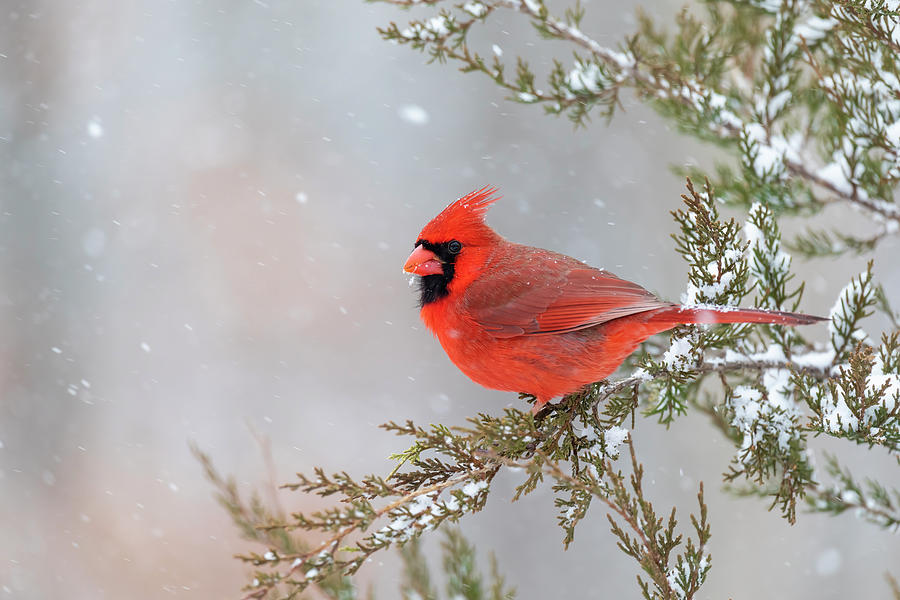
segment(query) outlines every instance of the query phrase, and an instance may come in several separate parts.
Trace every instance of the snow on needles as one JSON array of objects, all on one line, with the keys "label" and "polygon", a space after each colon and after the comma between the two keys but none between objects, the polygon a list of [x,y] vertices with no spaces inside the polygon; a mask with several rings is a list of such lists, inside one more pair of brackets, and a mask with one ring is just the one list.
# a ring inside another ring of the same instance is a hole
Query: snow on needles
[{"label": "snow on needles", "polygon": [[470,1],[465,3],[463,7],[464,11],[477,18],[481,18],[487,13],[488,9],[483,3],[479,2],[474,2]]},{"label": "snow on needles", "polygon": [[[766,393],[755,387],[744,385],[736,387],[731,398],[726,402],[733,415],[730,423],[744,435],[738,457],[744,457],[748,451],[766,438],[774,440],[782,450],[788,450],[791,440],[799,436],[798,422],[801,417],[801,412],[791,397],[793,389],[789,369],[770,369],[763,372],[762,385]],[[773,346],[767,354],[777,356],[780,361],[786,360],[780,347]]]},{"label": "snow on needles", "polygon": [[616,457],[619,455],[619,448],[628,438],[629,434],[629,430],[618,426],[612,426],[604,432],[604,451],[607,456]]},{"label": "snow on needles", "polygon": [[[767,436],[772,436],[781,449],[787,449],[792,438],[797,437],[799,432],[793,420],[800,417],[799,410],[791,404],[786,405],[783,401],[785,397],[784,390],[779,391],[779,402],[764,399],[763,394],[760,390],[750,386],[738,386],[727,403],[733,414],[731,424],[743,434],[739,457],[758,444]],[[774,381],[781,383],[785,380],[775,377]]]},{"label": "snow on needles", "polygon": [[669,371],[675,371],[687,369],[696,362],[692,341],[690,337],[677,337],[672,339],[670,347],[663,355],[663,362]]},{"label": "snow on needles", "polygon": [[438,15],[429,19],[423,23],[411,23],[410,27],[406,28],[401,32],[401,36],[407,39],[418,39],[427,41],[436,40],[449,34],[453,21],[453,17],[447,17],[442,15]]},{"label": "snow on needles", "polygon": [[864,272],[852,279],[841,291],[829,314],[829,329],[832,346],[836,351],[853,345],[857,342],[866,340],[868,337],[865,332],[858,328],[849,332],[844,329],[853,318],[858,299],[868,294],[866,283],[868,273]]},{"label": "snow on needles", "polygon": [[774,176],[779,177],[784,171],[784,162],[786,158],[796,162],[800,160],[796,145],[790,143],[783,137],[775,135],[770,135],[760,123],[748,123],[744,125],[743,132],[747,140],[754,148],[752,167],[755,173],[761,178]]},{"label": "snow on needles", "polygon": [[378,542],[387,543],[398,541],[408,541],[417,531],[427,531],[434,527],[433,519],[452,513],[460,512],[463,508],[458,499],[452,496],[445,501],[438,500],[438,493],[422,494],[408,505],[408,515],[401,510],[392,511],[389,515],[393,517],[391,522],[373,534],[373,538]]},{"label": "snow on needles", "polygon": [[[878,412],[882,409],[888,412],[894,411],[900,401],[900,375],[893,373],[885,373],[882,357],[878,356],[873,363],[871,371],[867,377],[864,391],[865,397],[872,398],[880,395],[881,401],[865,409],[862,414],[862,423],[858,416],[854,414],[847,402],[844,389],[839,386],[835,388],[835,393],[830,397],[824,398],[821,405],[822,421],[823,428],[831,433],[858,431],[862,427],[869,427],[875,422]],[[854,400],[859,401],[864,400],[860,398]]]},{"label": "snow on needles", "polygon": [[[768,227],[774,226],[774,216],[769,208],[757,201],[751,207],[747,220],[744,225],[744,233],[749,245],[749,252],[758,251],[768,264],[783,272],[789,270],[792,259],[790,255],[781,250],[780,240],[774,238],[768,241],[764,233],[754,222],[755,221]],[[754,269],[751,260],[751,272],[759,278],[758,269]]]},{"label": "snow on needles", "polygon": [[810,44],[823,38],[838,22],[835,18],[824,18],[812,15],[803,22],[798,24],[794,28],[794,33],[804,39],[806,43]]},{"label": "snow on needles", "polygon": [[482,490],[486,489],[488,486],[487,482],[483,481],[471,481],[465,485],[462,489],[462,493],[468,497],[472,498],[476,498]]},{"label": "snow on needles", "polygon": [[471,508],[487,490],[489,484],[485,481],[469,481],[457,492],[453,492],[445,501],[439,498],[441,492],[431,492],[420,495],[404,507],[393,509],[387,514],[391,519],[390,523],[374,533],[372,538],[378,543],[405,542],[421,531],[427,531],[434,528],[436,524],[435,520],[456,513],[461,514]]},{"label": "snow on needles", "polygon": [[851,411],[845,400],[843,390],[838,389],[838,393],[836,398],[824,399],[821,406],[823,427],[828,431],[832,433],[838,433],[842,431],[856,431],[859,425],[859,420]]},{"label": "snow on needles", "polygon": [[[774,215],[768,207],[759,202],[755,202],[751,208],[743,228],[744,234],[748,242],[748,262],[750,273],[760,284],[761,288],[766,289],[779,284],[779,280],[786,280],[790,269],[792,257],[781,249],[781,242],[776,233]],[[771,309],[779,307],[768,305]]]},{"label": "snow on needles", "polygon": [[698,286],[690,282],[686,290],[681,296],[681,304],[689,306],[711,304],[721,304],[730,305],[735,303],[725,296],[735,276],[733,265],[743,258],[742,251],[736,248],[729,248],[724,251],[721,261],[715,260],[710,262],[706,268],[707,272],[715,278],[713,282]]},{"label": "snow on needles", "polygon": [[[874,395],[878,394],[883,389],[883,397],[882,406],[889,412],[894,410],[900,402],[900,373],[884,373],[884,364],[881,356],[877,356],[875,360],[871,372],[867,378],[866,393]],[[876,407],[870,407],[865,412],[864,417],[867,421],[873,418]]]},{"label": "snow on needles", "polygon": [[[675,593],[675,597],[681,600],[687,598],[687,593],[683,586],[682,582],[690,582],[692,575],[689,562],[680,562],[666,573],[666,578],[670,589]],[[697,574],[699,578],[697,585],[701,585],[705,580],[709,565],[709,555],[704,553],[697,564]]]},{"label": "snow on needles", "polygon": [[[893,151],[888,151],[886,157],[900,166],[900,98],[896,95],[900,87],[900,78],[889,70],[883,69],[874,74],[862,74],[848,68],[844,68],[824,77],[821,82],[823,87],[835,94],[857,98],[858,102],[849,104],[847,115],[847,130],[838,149],[834,152],[831,162],[820,169],[817,174],[842,194],[853,195],[863,199],[869,198],[864,190],[859,186],[859,180],[865,170],[857,154],[866,150],[864,140],[883,134]],[[877,204],[882,214],[899,216],[900,212],[895,204],[878,200]],[[869,60],[875,65],[885,64],[890,60],[881,55],[885,50],[877,49]],[[894,28],[894,35],[900,37],[900,24]]]},{"label": "snow on needles", "polygon": [[571,90],[575,92],[579,92],[586,91],[592,93],[596,93],[601,89],[607,86],[609,83],[603,75],[600,68],[596,63],[591,62],[586,64],[576,63],[575,67],[570,71],[566,77],[566,83]]}]

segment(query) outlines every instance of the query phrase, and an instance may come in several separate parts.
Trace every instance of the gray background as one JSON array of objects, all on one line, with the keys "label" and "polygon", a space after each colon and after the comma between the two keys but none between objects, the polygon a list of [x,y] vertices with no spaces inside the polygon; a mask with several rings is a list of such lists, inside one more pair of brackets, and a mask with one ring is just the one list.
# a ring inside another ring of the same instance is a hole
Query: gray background
[{"label": "gray background", "polygon": [[[599,120],[580,132],[536,108],[510,104],[486,78],[424,63],[423,55],[380,41],[374,27],[415,14],[349,0],[318,1],[6,2],[0,4],[0,584],[0,598],[236,597],[246,570],[230,556],[244,549],[187,448],[194,439],[248,492],[268,481],[251,428],[270,438],[279,482],[317,465],[358,474],[390,471],[386,457],[404,444],[375,428],[389,419],[460,424],[467,415],[518,404],[514,395],[481,389],[455,370],[418,320],[415,295],[400,268],[421,226],[452,199],[485,184],[499,185],[505,197],[490,213],[489,223],[514,240],[560,250],[622,274],[672,299],[684,289],[685,268],[668,237],[683,185],[669,164],[711,164],[716,151],[679,136],[651,112],[625,97],[625,110],[608,128]],[[757,501],[723,496],[719,483],[733,450],[703,418],[688,415],[667,432],[649,419],[639,422],[636,445],[647,465],[648,494],[660,505],[693,510],[697,481],[705,480],[711,505],[713,570],[702,597],[824,598],[888,596],[882,573],[900,564],[898,539],[852,517],[803,516],[793,529]],[[600,508],[582,525],[571,551],[563,554],[551,496],[545,488],[511,507],[507,502],[517,477],[503,475],[484,512],[466,520],[462,528],[484,552],[492,549],[522,598],[636,596],[634,564],[617,551]],[[510,57],[522,52],[545,70],[552,55],[570,61],[570,47],[540,42],[522,16],[507,12],[473,39],[487,53],[494,42]],[[843,284],[863,267],[863,258],[799,265],[808,282],[804,309],[825,315]],[[584,27],[608,45],[634,30],[633,6],[593,0]],[[389,555],[360,574],[384,597],[394,596],[398,561]],[[878,276],[898,298],[897,240],[882,243]],[[850,450],[863,474],[897,475],[885,456]],[[663,22],[671,21],[677,2],[643,4]],[[312,508],[314,501],[286,492],[280,500],[290,509]],[[411,105],[427,112],[425,123],[404,118]],[[836,209],[824,219],[855,219],[854,214]]]}]

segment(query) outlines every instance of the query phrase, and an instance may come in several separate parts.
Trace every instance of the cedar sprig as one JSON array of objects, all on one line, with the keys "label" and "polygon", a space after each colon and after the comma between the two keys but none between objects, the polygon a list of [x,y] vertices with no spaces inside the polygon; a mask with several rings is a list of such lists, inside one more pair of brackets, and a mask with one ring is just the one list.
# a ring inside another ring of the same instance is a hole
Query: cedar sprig
[{"label": "cedar sprig", "polygon": [[807,499],[807,507],[812,512],[839,515],[849,510],[871,523],[890,531],[900,531],[900,490],[887,488],[875,480],[869,479],[860,482],[849,469],[841,466],[837,458],[832,455],[826,455],[825,471],[833,481],[831,485],[821,485]]},{"label": "cedar sprig", "polygon": [[855,277],[843,288],[833,309],[830,316],[830,341],[834,354],[833,364],[837,364],[848,358],[856,345],[867,340],[867,334],[862,330],[861,325],[862,320],[872,315],[877,301],[873,279],[873,261],[870,260],[865,271]]},{"label": "cedar sprig", "polygon": [[[487,0],[454,4],[433,0],[387,0],[401,6],[444,4],[433,17],[381,30],[384,38],[426,53],[431,62],[453,62],[464,70],[488,75],[515,102],[540,105],[583,126],[594,111],[613,117],[621,91],[629,88],[688,133],[718,144],[733,155],[714,168],[716,177],[699,191],[690,183],[683,210],[676,213],[678,249],[689,266],[687,300],[736,305],[754,292],[758,306],[789,309],[798,305],[803,286],[791,287],[791,260],[782,248],[777,218],[786,213],[810,217],[834,202],[849,204],[871,218],[876,230],[859,236],[813,228],[787,247],[808,255],[869,251],[900,229],[900,214],[894,196],[900,176],[896,99],[900,52],[891,52],[892,16],[884,2],[706,2],[705,13],[681,12],[672,33],[663,32],[644,14],[636,34],[612,49],[601,45],[583,29],[585,10],[578,4],[558,19],[541,0]],[[644,569],[641,588],[646,597],[688,597],[696,592],[710,565],[704,548],[710,532],[701,496],[701,516],[693,521],[696,541],[680,547],[674,519],[658,515],[643,497],[640,470],[632,452],[632,476],[628,480],[616,470],[617,441],[633,436],[639,411],[668,423],[693,407],[705,413],[736,447],[727,479],[736,490],[765,496],[793,523],[802,498],[820,500],[825,489],[814,472],[807,436],[826,435],[896,451],[898,363],[896,334],[874,347],[861,325],[877,305],[897,320],[875,282],[871,266],[838,295],[828,347],[815,347],[798,335],[777,327],[682,328],[665,344],[650,342],[626,364],[631,373],[594,385],[547,408],[536,418],[517,410],[475,417],[464,429],[389,423],[385,428],[411,441],[391,474],[356,479],[345,473],[301,475],[292,488],[339,501],[335,506],[258,527],[269,549],[243,557],[259,568],[249,595],[280,586],[294,593],[324,577],[345,577],[376,552],[411,543],[422,534],[484,507],[494,475],[506,466],[526,471],[513,500],[551,481],[566,546],[573,540],[579,523],[600,503],[617,515],[616,538]],[[490,24],[499,10],[514,10],[531,21],[539,35],[568,45],[570,57],[549,57],[544,75],[508,48],[502,55],[476,45],[470,32]],[[895,498],[876,482],[870,489],[834,476],[848,490],[854,485],[870,498],[852,507],[859,509]],[[323,534],[326,545],[288,548],[282,540],[300,530]],[[721,201],[750,211],[745,224],[720,218]]]},{"label": "cedar sprig", "polygon": [[838,367],[838,375],[827,382],[825,386],[816,385],[803,376],[797,375],[797,388],[806,399],[812,413],[806,426],[809,431],[845,439],[871,447],[880,446],[900,457],[900,372],[897,367],[900,356],[900,335],[895,332],[889,336],[885,333],[877,353],[871,346],[860,343],[850,356],[847,364]]}]

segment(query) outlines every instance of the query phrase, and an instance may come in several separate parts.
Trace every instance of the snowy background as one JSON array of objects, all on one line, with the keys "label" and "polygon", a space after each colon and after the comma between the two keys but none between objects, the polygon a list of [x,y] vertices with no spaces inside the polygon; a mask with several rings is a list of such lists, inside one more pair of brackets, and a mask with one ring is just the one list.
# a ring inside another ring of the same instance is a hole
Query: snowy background
[{"label": "snowy background", "polygon": [[[597,121],[585,132],[536,108],[510,104],[486,78],[424,63],[424,56],[380,41],[374,27],[415,14],[351,0],[6,2],[0,22],[0,598],[236,597],[246,572],[230,555],[245,550],[187,448],[193,439],[248,491],[268,482],[253,429],[270,438],[279,482],[317,465],[358,475],[391,470],[386,457],[403,443],[375,428],[389,419],[462,424],[464,416],[517,403],[514,395],[480,389],[455,370],[418,320],[416,298],[400,268],[421,226],[451,200],[485,184],[499,185],[505,198],[493,208],[488,222],[510,238],[568,253],[633,279],[668,298],[679,298],[687,271],[669,238],[683,182],[668,169],[669,164],[711,164],[712,151],[671,132],[655,114],[629,100],[609,128]],[[661,507],[676,503],[684,514],[694,509],[697,481],[705,480],[711,505],[713,569],[703,597],[841,598],[889,595],[883,572],[900,564],[899,539],[853,518],[802,515],[793,529],[757,500],[737,500],[719,493],[719,480],[733,453],[725,440],[699,416],[687,416],[667,432],[648,419],[638,423],[638,449],[647,466],[648,493]],[[502,477],[485,510],[462,526],[483,552],[493,550],[521,598],[636,596],[633,565],[615,546],[600,509],[582,525],[571,551],[563,554],[550,493],[544,489],[509,507],[513,476]],[[537,68],[549,66],[548,47],[567,60],[569,48],[539,42],[522,16],[507,13],[475,40],[534,58]],[[800,265],[808,284],[804,309],[826,315],[840,289],[865,263],[862,259]],[[635,29],[632,6],[592,0],[583,27],[609,45]],[[398,563],[392,555],[361,574],[384,598],[394,595]],[[881,245],[879,278],[900,298],[896,239]],[[884,457],[855,453],[861,475],[897,472]],[[642,3],[664,21],[676,13],[678,2]],[[301,495],[284,494],[287,508],[303,507]]]}]

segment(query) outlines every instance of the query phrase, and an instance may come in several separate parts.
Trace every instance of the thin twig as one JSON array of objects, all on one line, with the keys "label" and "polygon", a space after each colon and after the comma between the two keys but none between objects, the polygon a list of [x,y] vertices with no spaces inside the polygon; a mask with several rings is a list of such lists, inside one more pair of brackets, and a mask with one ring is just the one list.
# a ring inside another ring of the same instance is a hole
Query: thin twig
[{"label": "thin twig", "polygon": [[[446,480],[414,491],[404,495],[374,512],[374,516],[368,516],[354,521],[325,540],[311,550],[301,553],[279,555],[279,560],[293,560],[292,566],[286,571],[277,577],[277,581],[284,581],[300,568],[308,559],[323,552],[329,552],[333,553],[347,536],[358,530],[362,530],[361,526],[364,521],[373,522],[399,507],[409,503],[419,496],[441,491],[468,480],[482,476],[498,469],[500,465],[490,464],[478,469],[457,475]],[[244,596],[244,600],[263,597],[276,583],[261,585]]]},{"label": "thin twig", "polygon": [[[596,486],[590,486],[561,469],[558,463],[542,452],[535,452],[542,457],[541,470],[547,475],[589,494],[603,503],[626,523],[640,541],[642,547],[651,559],[657,576],[654,580],[665,582],[669,592],[666,597],[677,597],[677,592],[672,587],[666,576],[665,568],[661,565],[665,562],[637,520],[624,508],[611,500],[608,495],[599,493],[600,481],[596,482]],[[494,454],[492,458],[510,468],[523,469],[527,470],[534,462],[533,460],[524,463]],[[625,485],[614,472],[612,463],[608,460],[604,460],[603,472],[615,478],[624,489]],[[633,469],[638,469],[633,446],[629,440],[628,444],[631,454]],[[700,544],[699,551],[703,551],[704,545]]]},{"label": "thin twig", "polygon": [[[788,361],[766,360],[753,360],[753,359],[730,361],[708,359],[702,363],[690,369],[690,372],[701,374],[714,373],[723,373],[744,370],[764,371],[771,369],[792,369],[806,374],[821,380],[827,379],[829,375],[825,370],[810,366],[798,366]],[[638,386],[642,383],[658,380],[665,378],[669,373],[664,371],[655,376],[650,376],[645,371],[605,385],[595,396],[593,402],[594,406],[627,388]]]},{"label": "thin twig", "polygon": [[[689,108],[695,108],[693,98],[705,96],[701,87],[688,80],[678,77],[674,86],[668,83],[665,88],[660,81],[649,72],[652,67],[643,63],[634,55],[621,53],[601,44],[577,27],[546,14],[542,15],[535,5],[524,0],[481,0],[488,9],[503,8],[519,12],[539,21],[552,33],[583,48],[621,76],[616,81],[618,87],[628,78],[636,88],[650,90],[658,97],[676,101]],[[811,166],[812,158],[785,155],[781,158],[787,171],[793,175],[832,194],[841,200],[858,206],[885,219],[900,222],[900,207],[888,202],[873,199],[861,194],[857,186],[851,185],[849,190],[820,175],[817,169]],[[715,131],[726,138],[740,139],[745,130],[743,119],[728,110],[722,109],[714,125]],[[536,102],[557,102],[563,105],[567,103],[584,102],[584,98],[568,100],[532,91]],[[380,0],[386,3],[400,6],[433,5],[442,0]],[[773,147],[789,147],[787,141],[781,136],[770,134],[767,143]],[[448,47],[443,48],[450,56],[475,64],[469,57],[463,56]],[[598,99],[609,94],[610,89],[596,92]],[[675,87],[691,92],[687,94],[675,94]],[[506,89],[517,91],[511,84],[501,83]]]}]

